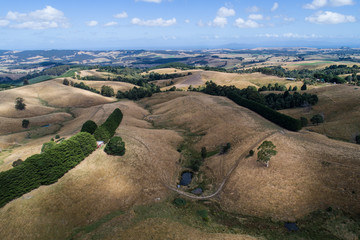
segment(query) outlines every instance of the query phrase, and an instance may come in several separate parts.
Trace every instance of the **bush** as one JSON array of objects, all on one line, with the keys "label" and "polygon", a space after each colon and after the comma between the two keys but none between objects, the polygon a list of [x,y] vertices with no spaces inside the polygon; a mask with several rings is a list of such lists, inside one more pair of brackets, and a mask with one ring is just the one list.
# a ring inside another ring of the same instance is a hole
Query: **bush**
[{"label": "bush", "polygon": [[360,144],[360,135],[357,135],[355,138],[356,143],[359,144]]},{"label": "bush", "polygon": [[22,127],[24,128],[28,128],[28,127],[30,123],[30,121],[26,119],[23,119],[22,122]]},{"label": "bush", "polygon": [[177,206],[181,207],[186,205],[186,200],[181,198],[178,198],[174,199],[174,204]]},{"label": "bush", "polygon": [[208,212],[207,210],[198,210],[197,213],[202,219],[202,220],[207,222],[209,221]]},{"label": "bush", "polygon": [[109,142],[106,146],[104,150],[107,154],[112,155],[123,156],[125,153],[125,143],[123,142],[121,137],[117,136],[116,136],[112,138],[111,138]]},{"label": "bush", "polygon": [[310,120],[314,125],[318,125],[319,123],[323,123],[324,121],[324,119],[322,115],[321,114],[317,114],[313,116]]},{"label": "bush", "polygon": [[86,121],[83,125],[81,129],[81,132],[87,132],[91,134],[95,134],[94,133],[97,128],[97,124],[93,121],[91,120],[87,120],[89,121]]},{"label": "bush", "polygon": [[94,133],[94,138],[95,136],[96,141],[104,141],[104,143],[107,143],[110,139],[111,137],[109,132],[106,127],[102,126],[101,126],[97,128]]},{"label": "bush", "polygon": [[231,146],[230,142],[229,144],[228,142],[224,147],[223,145],[222,153],[225,154],[230,150]]},{"label": "bush", "polygon": [[300,118],[301,124],[302,127],[306,127],[308,124],[308,119],[304,117],[302,117]]},{"label": "bush", "polygon": [[23,162],[23,160],[21,159],[19,159],[15,161],[12,163],[13,168],[14,167],[20,166]]},{"label": "bush", "polygon": [[67,81],[66,77],[63,81],[63,84],[68,86],[70,83],[68,79]]},{"label": "bush", "polygon": [[97,146],[94,137],[88,133],[80,133],[60,143],[47,150],[43,153],[34,155],[26,159],[21,165],[4,172],[0,172],[0,207],[4,206],[5,204],[42,185],[48,185],[54,183],[68,171],[74,167],[93,151],[95,150]]},{"label": "bush", "polygon": [[51,142],[44,143],[41,149],[41,153],[45,152],[54,147],[56,144],[54,141],[49,141]]},{"label": "bush", "polygon": [[206,147],[202,147],[201,150],[201,155],[202,159],[205,159],[207,156],[207,151]]},{"label": "bush", "polygon": [[55,138],[56,139],[60,139],[60,135],[56,135]]},{"label": "bush", "polygon": [[15,104],[15,109],[18,110],[24,110],[26,106],[25,102],[24,104],[24,99],[20,97],[18,97],[17,99],[16,97]]},{"label": "bush", "polygon": [[254,154],[254,150],[250,150],[249,152],[249,156],[253,156]]},{"label": "bush", "polygon": [[103,85],[101,89],[101,95],[109,97],[111,97],[115,95],[114,93],[114,89],[113,88],[109,86]]}]

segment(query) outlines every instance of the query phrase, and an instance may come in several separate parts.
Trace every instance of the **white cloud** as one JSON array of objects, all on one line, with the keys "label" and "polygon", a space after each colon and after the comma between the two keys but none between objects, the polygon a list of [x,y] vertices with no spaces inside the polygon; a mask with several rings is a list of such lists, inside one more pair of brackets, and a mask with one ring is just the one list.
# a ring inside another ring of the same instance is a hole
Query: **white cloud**
[{"label": "white cloud", "polygon": [[86,23],[88,26],[93,27],[99,24],[98,23],[98,22],[94,20],[93,20],[91,21],[90,21]]},{"label": "white cloud", "polygon": [[339,6],[354,5],[354,1],[352,0],[330,0],[330,4],[333,6],[337,6],[335,7]]},{"label": "white cloud", "polygon": [[337,24],[351,22],[355,22],[356,20],[357,19],[353,16],[349,15],[344,15],[339,13],[328,11],[322,12],[324,11],[320,11],[315,14],[309,17],[306,17],[305,20],[312,23],[323,24]]},{"label": "white cloud", "polygon": [[170,26],[176,24],[176,18],[172,18],[172,19],[165,20],[161,18],[150,20],[144,20],[137,18],[133,18],[131,21],[132,24],[142,26],[152,26],[150,27],[158,26],[165,27]]},{"label": "white cloud", "polygon": [[222,7],[218,10],[217,15],[219,17],[228,17],[233,16],[235,15],[235,11],[234,9],[226,8],[227,7]]},{"label": "white cloud", "polygon": [[44,9],[38,10],[32,12],[26,13],[21,13],[17,12],[9,11],[6,16],[6,20],[0,20],[4,26],[8,26],[14,28],[40,29],[57,28],[65,28],[69,27],[68,21],[63,12],[54,8],[50,6],[46,6]]},{"label": "white cloud", "polygon": [[301,38],[305,39],[314,38],[318,38],[322,36],[320,36],[315,34],[305,35],[307,34],[303,35],[302,35],[295,33],[286,33],[282,35],[285,38]]},{"label": "white cloud", "polygon": [[140,1],[145,2],[156,3],[160,3],[163,1],[161,0],[135,0],[136,2]]},{"label": "white cloud", "polygon": [[8,25],[9,25],[10,21],[6,20],[0,20],[0,27],[4,27]]},{"label": "white cloud", "polygon": [[104,26],[108,27],[117,25],[118,23],[113,21],[111,22],[107,22],[109,23],[104,24]]},{"label": "white cloud", "polygon": [[191,20],[187,19],[186,18],[185,23],[189,24],[191,22],[189,21]]},{"label": "white cloud", "polygon": [[219,17],[217,16],[210,25],[217,27],[225,27],[226,24],[227,26],[228,21],[227,23],[227,18],[223,17]]},{"label": "white cloud", "polygon": [[313,2],[311,3],[309,3],[303,6],[306,9],[316,9],[321,8],[327,6],[332,6],[337,7],[349,5],[353,5],[354,3],[354,1],[352,0],[313,0]]},{"label": "white cloud", "polygon": [[235,22],[235,26],[239,27],[240,28],[257,28],[262,27],[262,25],[252,20],[249,20],[245,21],[245,20],[241,18],[237,18]]},{"label": "white cloud", "polygon": [[205,25],[202,20],[199,20],[197,24],[199,27],[204,27]]},{"label": "white cloud", "polygon": [[248,10],[246,11],[254,13],[256,12],[259,12],[260,10],[257,6],[253,6],[246,9]]},{"label": "white cloud", "polygon": [[128,16],[128,14],[124,11],[120,13],[114,15],[114,18],[119,18],[119,19],[123,18],[127,18]]},{"label": "white cloud", "polygon": [[289,17],[284,17],[283,20],[287,22],[294,22],[295,20],[295,18]]},{"label": "white cloud", "polygon": [[276,1],[273,5],[273,8],[272,6],[271,11],[276,11],[278,9],[279,5]]},{"label": "white cloud", "polygon": [[263,20],[264,19],[263,15],[259,14],[250,14],[248,18],[252,20]]},{"label": "white cloud", "polygon": [[234,16],[235,14],[235,10],[230,8],[224,7],[220,7],[222,8],[218,9],[217,14],[215,18],[212,22],[209,23],[209,26],[220,27],[224,28],[226,24],[227,26],[228,20],[227,22],[227,17]]}]

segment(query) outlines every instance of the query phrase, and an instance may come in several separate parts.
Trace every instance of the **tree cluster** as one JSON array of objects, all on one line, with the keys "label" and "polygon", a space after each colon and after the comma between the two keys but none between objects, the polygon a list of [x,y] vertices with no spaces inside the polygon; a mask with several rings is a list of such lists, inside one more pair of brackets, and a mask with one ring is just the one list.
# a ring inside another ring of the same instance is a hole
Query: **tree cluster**
[{"label": "tree cluster", "polygon": [[114,90],[113,88],[109,86],[103,85],[101,88],[101,95],[108,97],[111,97],[115,95]]},{"label": "tree cluster", "polygon": [[89,120],[87,121],[83,124],[83,125],[81,129],[81,132],[87,132],[91,134],[93,134],[97,128],[98,127],[96,123],[94,121],[90,120]]},{"label": "tree cluster", "polygon": [[130,100],[136,100],[141,99],[147,97],[151,97],[153,93],[156,93],[160,92],[160,88],[157,86],[153,84],[147,84],[146,87],[135,87],[132,89],[125,92],[123,92],[119,90],[116,96],[116,98],[121,99],[126,98]]},{"label": "tree cluster", "polygon": [[95,130],[94,135],[97,141],[104,141],[106,144],[114,135],[116,130],[122,121],[123,115],[120,109],[116,108],[109,116],[106,121]]},{"label": "tree cluster", "polygon": [[291,117],[280,113],[264,105],[265,103],[264,97],[255,90],[251,88],[241,90],[233,86],[219,86],[212,82],[207,82],[205,88],[201,91],[211,95],[226,96],[237,104],[247,108],[259,114],[270,121],[280,126],[292,131],[297,131],[301,129],[301,124],[300,120]]},{"label": "tree cluster", "polygon": [[75,166],[96,149],[96,141],[94,137],[88,133],[80,133],[60,143],[43,153],[34,155],[28,158],[19,166],[4,172],[0,172],[0,207],[3,207],[7,203],[16,198],[17,198],[30,191],[37,188],[42,185],[48,185],[54,183],[66,173]]},{"label": "tree cluster", "polygon": [[74,87],[75,87],[86,90],[99,94],[101,93],[99,91],[95,89],[90,87],[82,82],[78,83],[74,83]]},{"label": "tree cluster", "polygon": [[113,137],[112,137],[109,142],[106,146],[104,150],[107,154],[112,155],[123,156],[125,153],[125,142],[123,142],[121,137],[117,136]]},{"label": "tree cluster", "polygon": [[257,155],[258,157],[257,161],[258,161],[265,164],[267,168],[269,166],[269,162],[272,156],[275,156],[277,153],[276,149],[275,151],[276,146],[270,141],[265,141],[258,147],[258,151],[259,150]]},{"label": "tree cluster", "polygon": [[303,107],[317,104],[318,100],[318,99],[317,95],[313,94],[303,93],[305,94],[300,94],[297,92],[291,94],[287,91],[286,90],[284,94],[277,94],[271,93],[265,96],[266,105],[271,108],[277,110],[293,108],[299,107]]}]

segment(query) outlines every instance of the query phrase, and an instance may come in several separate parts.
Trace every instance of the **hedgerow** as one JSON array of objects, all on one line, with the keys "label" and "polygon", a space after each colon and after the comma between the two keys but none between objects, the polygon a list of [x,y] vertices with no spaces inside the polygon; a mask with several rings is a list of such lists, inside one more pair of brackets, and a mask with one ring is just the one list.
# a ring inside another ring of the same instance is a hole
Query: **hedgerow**
[{"label": "hedgerow", "polygon": [[0,207],[4,206],[5,204],[42,185],[48,185],[54,183],[67,172],[78,164],[87,157],[90,153],[94,151],[97,147],[95,138],[90,133],[81,132],[67,140],[64,141],[54,146],[43,153],[34,155],[28,158],[19,166],[4,172],[0,172]]}]

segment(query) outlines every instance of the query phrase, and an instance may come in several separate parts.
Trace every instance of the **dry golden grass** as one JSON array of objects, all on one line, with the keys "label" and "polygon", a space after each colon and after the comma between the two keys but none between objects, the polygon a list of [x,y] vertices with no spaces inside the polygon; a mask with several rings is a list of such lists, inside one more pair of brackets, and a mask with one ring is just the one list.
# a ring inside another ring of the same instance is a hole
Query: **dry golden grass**
[{"label": "dry golden grass", "polygon": [[[149,71],[149,73],[153,72],[161,74],[166,74],[181,73],[185,73],[187,74],[189,72],[195,72],[199,70],[182,70],[174,68],[164,68],[162,69],[157,69]],[[146,74],[148,73],[144,73],[142,74]]]},{"label": "dry golden grass", "polygon": [[91,69],[93,70],[83,70],[79,72],[80,77],[84,77],[91,76],[99,77],[100,79],[102,78],[106,78],[114,76],[114,74],[107,72],[99,72],[95,69]]},{"label": "dry golden grass", "polygon": [[[123,91],[127,91],[133,88],[133,87],[137,87],[136,85],[128,83],[123,82],[111,81],[95,81],[77,80],[68,78],[69,81],[73,81],[74,83],[78,83],[82,82],[88,86],[94,88],[99,91],[101,91],[101,87],[104,85],[112,87],[114,89],[114,93],[116,94],[118,90]],[[62,83],[64,79],[62,78],[58,78],[60,79],[56,79],[57,82]]]},{"label": "dry golden grass", "polygon": [[124,231],[117,229],[104,238],[109,240],[120,239],[129,240],[136,239],[140,240],[157,239],[185,240],[199,239],[200,240],[253,240],[258,239],[247,235],[231,234],[222,234],[206,233],[199,230],[195,228],[178,223],[162,219],[154,219],[146,220]]},{"label": "dry golden grass", "polygon": [[[70,234],[74,228],[92,223],[101,217],[115,210],[128,208],[134,205],[152,202],[158,197],[163,198],[169,191],[162,185],[161,180],[173,182],[177,167],[178,154],[176,147],[182,138],[174,131],[150,129],[152,125],[142,119],[147,112],[132,102],[120,102],[106,105],[100,110],[95,108],[90,112],[80,108],[75,114],[81,114],[75,120],[69,122],[60,132],[62,136],[79,130],[81,115],[84,114],[88,117],[93,114],[93,120],[102,123],[115,107],[120,107],[124,114],[124,119],[117,132],[126,142],[126,154],[122,157],[115,157],[107,156],[101,149],[96,151],[80,164],[69,172],[55,184],[41,187],[8,204],[0,210],[0,230],[3,239],[63,239]],[[39,152],[40,145],[36,148]],[[29,148],[34,146],[28,144]]]},{"label": "dry golden grass", "polygon": [[[269,169],[259,165],[254,157],[243,159],[225,186],[218,199],[221,205],[230,211],[285,220],[293,220],[319,208],[339,207],[354,213],[360,213],[360,162],[358,158],[360,146],[328,139],[320,134],[304,132],[296,133],[285,131],[247,109],[238,106],[226,98],[206,95],[192,92],[172,92],[156,94],[139,102],[123,101],[84,108],[74,108],[75,119],[66,122],[59,132],[60,136],[70,136],[79,131],[83,122],[89,119],[101,124],[117,106],[124,112],[124,118],[116,134],[122,137],[126,144],[126,154],[122,157],[107,156],[101,149],[96,151],[54,184],[41,187],[9,203],[0,210],[0,231],[3,239],[64,239],[70,235],[74,228],[94,223],[111,212],[121,209],[126,210],[135,205],[152,203],[157,198],[165,199],[172,194],[164,187],[163,183],[173,186],[177,184],[180,167],[178,161],[181,155],[176,150],[183,139],[178,132],[189,131],[204,134],[194,146],[199,150],[205,145],[210,151],[230,141],[232,148],[228,154],[214,156],[207,159],[202,169],[214,183],[214,187],[219,184],[241,154],[269,133],[275,133],[269,138],[277,147],[278,154],[271,160]],[[248,239],[247,236],[224,235],[203,233],[190,227],[159,219],[150,219],[130,227],[123,231],[115,226],[112,234],[108,235],[109,239],[140,238],[145,234],[161,239],[173,235],[175,239],[184,239],[181,233],[196,234],[196,239]],[[49,136],[25,144],[11,153],[20,155],[24,152],[40,151],[41,145]],[[154,129],[148,121],[153,121],[155,125],[164,129]],[[146,106],[153,110],[151,114],[141,106]],[[11,163],[6,157],[5,164]]]},{"label": "dry golden grass", "polygon": [[[224,85],[228,86],[233,85],[238,88],[242,89],[249,86],[253,86],[257,88],[265,85],[278,83],[287,87],[292,86],[292,87],[297,86],[299,89],[302,85],[302,82],[289,81],[284,78],[257,73],[246,74],[226,73],[211,71],[206,71],[198,70],[191,75],[179,78],[173,80],[175,87],[182,89],[187,89],[190,85],[194,87],[205,85],[206,81],[212,81],[219,85]],[[156,81],[156,84],[163,88],[165,90],[171,88],[172,86],[164,87],[171,82],[169,80],[163,80],[159,81]]]},{"label": "dry golden grass", "polygon": [[304,61],[283,63],[282,67],[288,70],[298,70],[307,69],[312,70],[323,69],[332,65],[346,65],[350,67],[351,67],[354,65],[360,65],[353,62],[337,62],[329,61],[323,60],[325,61],[319,60],[314,60],[310,61]]},{"label": "dry golden grass", "polygon": [[360,123],[358,120],[360,117],[360,87],[349,85],[332,85],[326,87],[318,88],[307,91],[310,93],[317,94],[319,98],[318,104],[309,109],[300,108],[294,109],[282,110],[281,112],[297,118],[304,117],[310,120],[312,116],[319,113],[324,115],[325,122],[317,126],[310,126],[306,128],[334,138],[353,142],[356,134],[360,134]]},{"label": "dry golden grass", "polygon": [[282,130],[250,111],[234,104],[226,98],[212,97],[195,93],[174,93],[179,97],[174,99],[171,93],[170,101],[166,101],[167,94],[158,95],[146,103],[154,104],[152,118],[158,125],[168,127],[175,126],[195,132],[206,133],[196,145],[199,152],[203,145],[211,150],[228,142],[233,146],[229,154],[215,156],[205,161],[207,174],[213,178],[218,185],[241,154],[260,139],[269,133],[276,132],[269,139],[277,146],[278,154],[270,163],[270,168],[266,168],[257,163],[255,157],[246,159],[242,161],[220,195],[221,202],[228,210],[247,214],[286,220],[292,220],[304,216],[314,210],[331,206],[341,207],[351,212],[360,212],[360,194],[360,163],[358,156],[360,146],[332,140],[318,134],[305,132],[295,133]]}]

